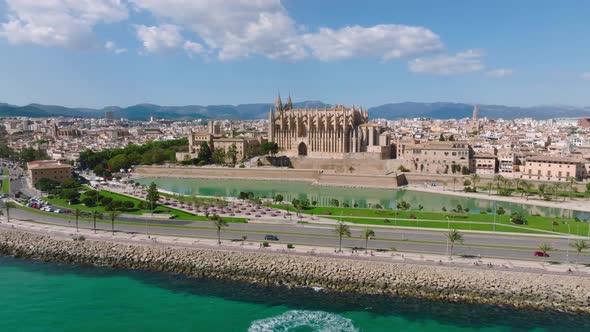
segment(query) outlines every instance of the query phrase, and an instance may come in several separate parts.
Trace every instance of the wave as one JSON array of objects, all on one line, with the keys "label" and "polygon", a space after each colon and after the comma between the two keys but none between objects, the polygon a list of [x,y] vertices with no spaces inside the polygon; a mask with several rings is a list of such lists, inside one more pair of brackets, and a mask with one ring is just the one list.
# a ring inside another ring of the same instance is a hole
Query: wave
[{"label": "wave", "polygon": [[289,331],[298,328],[306,327],[316,332],[358,332],[358,329],[354,327],[352,320],[338,315],[322,311],[291,310],[282,314],[282,315],[254,321],[249,327],[248,332],[272,332]]}]

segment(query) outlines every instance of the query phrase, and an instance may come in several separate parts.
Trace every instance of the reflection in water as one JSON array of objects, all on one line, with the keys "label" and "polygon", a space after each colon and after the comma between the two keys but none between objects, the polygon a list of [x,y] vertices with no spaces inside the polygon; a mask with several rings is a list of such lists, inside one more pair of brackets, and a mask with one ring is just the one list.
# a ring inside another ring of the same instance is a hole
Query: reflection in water
[{"label": "reflection in water", "polygon": [[[494,201],[405,190],[398,190],[330,187],[324,186],[315,186],[305,182],[265,181],[221,179],[186,179],[164,178],[145,178],[137,181],[143,184],[148,184],[153,181],[162,189],[188,195],[199,195],[236,197],[240,191],[251,192],[260,197],[273,197],[280,193],[288,201],[295,199],[308,199],[312,201],[316,201],[318,206],[328,206],[331,199],[337,199],[342,203],[347,203],[351,206],[366,207],[371,207],[378,204],[385,208],[394,208],[400,200],[408,201],[413,209],[417,209],[418,205],[423,205],[424,211],[439,212],[445,207],[450,210],[459,204],[470,209],[471,214],[494,208]],[[537,215],[571,218],[576,216],[582,219],[590,219],[590,213],[571,210],[503,202],[497,202],[497,207],[501,206],[509,213],[518,212],[530,215]]]}]

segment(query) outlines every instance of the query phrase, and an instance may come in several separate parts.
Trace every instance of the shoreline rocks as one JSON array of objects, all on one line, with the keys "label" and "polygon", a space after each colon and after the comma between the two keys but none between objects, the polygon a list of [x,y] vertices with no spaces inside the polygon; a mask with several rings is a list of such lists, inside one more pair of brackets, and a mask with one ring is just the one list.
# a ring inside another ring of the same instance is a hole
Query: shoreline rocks
[{"label": "shoreline rocks", "polygon": [[263,252],[252,252],[235,250],[199,249],[130,244],[91,240],[77,241],[13,230],[0,230],[0,255],[62,263],[175,273],[190,277],[209,278],[254,283],[271,286],[304,287],[319,287],[329,292],[371,294],[418,297],[434,300],[506,305],[516,308],[528,308],[590,313],[590,278],[578,276],[548,275],[521,272],[493,271],[448,267],[415,265],[370,261],[362,261],[311,256],[303,256]]}]

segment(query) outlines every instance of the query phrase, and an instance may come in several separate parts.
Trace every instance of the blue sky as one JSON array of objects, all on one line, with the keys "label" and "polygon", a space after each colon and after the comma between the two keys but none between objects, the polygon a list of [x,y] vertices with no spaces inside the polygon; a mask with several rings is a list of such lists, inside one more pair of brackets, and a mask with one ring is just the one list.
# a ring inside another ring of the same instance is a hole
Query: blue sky
[{"label": "blue sky", "polygon": [[590,3],[583,1],[431,1],[241,0],[210,1],[194,0],[0,0],[0,101],[21,105],[33,102],[83,107],[124,106],[145,102],[169,105],[272,102],[279,90],[284,96],[290,92],[295,100],[320,100],[330,103],[353,104],[371,107],[390,102],[417,101],[445,101],[528,106],[544,104],[590,105]]}]

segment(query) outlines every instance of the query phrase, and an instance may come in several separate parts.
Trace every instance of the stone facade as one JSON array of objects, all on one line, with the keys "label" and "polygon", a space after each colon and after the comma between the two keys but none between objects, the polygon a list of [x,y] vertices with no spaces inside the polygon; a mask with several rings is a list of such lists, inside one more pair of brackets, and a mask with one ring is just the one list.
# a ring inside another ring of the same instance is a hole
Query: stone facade
[{"label": "stone facade", "polygon": [[[227,137],[222,134],[219,124],[212,120],[208,125],[209,131],[193,132],[188,135],[189,147],[188,153],[177,153],[176,158],[179,160],[185,160],[197,157],[203,142],[207,143],[212,153],[216,149],[222,149],[226,152],[230,150],[231,147],[235,145],[237,162],[250,157],[258,155],[259,147],[262,142],[262,138],[251,138]],[[227,162],[233,162],[228,157]]]},{"label": "stone facade", "polygon": [[336,105],[330,108],[318,109],[294,109],[290,97],[284,106],[279,95],[274,108],[270,110],[268,134],[269,141],[277,143],[282,152],[289,156],[308,156],[314,158],[337,158],[342,159],[347,158],[347,154],[353,153],[364,152],[375,154],[380,159],[391,159],[391,135],[383,131],[379,125],[368,122],[368,111],[353,106],[349,108],[342,105]]},{"label": "stone facade", "polygon": [[416,172],[438,174],[460,174],[465,169],[470,170],[474,169],[471,162],[474,153],[467,142],[455,141],[431,141],[423,143],[407,142],[399,142],[396,144],[397,148],[397,158],[411,162],[412,166],[409,171]]},{"label": "stone facade", "polygon": [[524,171],[521,178],[528,179],[551,181],[559,181],[563,182],[572,177],[579,181],[587,177],[588,176],[584,160],[576,158],[566,157],[536,156],[531,156],[526,159]]},{"label": "stone facade", "polygon": [[498,168],[498,160],[496,156],[491,154],[479,153],[474,155],[474,161],[473,166],[474,164],[475,173],[479,175],[492,175],[496,173]]},{"label": "stone facade", "polygon": [[36,185],[39,180],[44,178],[60,182],[64,180],[72,177],[71,171],[72,167],[68,164],[63,164],[60,162],[52,160],[45,160],[41,161],[35,161],[27,163],[28,175],[30,179],[32,185]]}]

